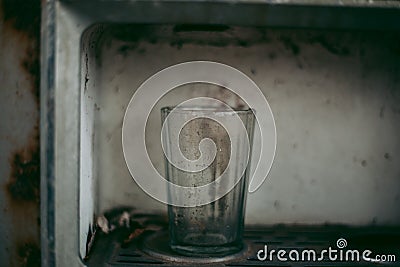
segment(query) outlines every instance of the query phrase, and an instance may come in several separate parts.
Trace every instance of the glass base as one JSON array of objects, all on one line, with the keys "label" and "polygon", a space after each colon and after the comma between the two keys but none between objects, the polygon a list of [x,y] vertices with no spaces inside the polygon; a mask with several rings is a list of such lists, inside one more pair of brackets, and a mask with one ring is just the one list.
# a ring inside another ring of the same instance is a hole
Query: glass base
[{"label": "glass base", "polygon": [[243,246],[236,246],[238,245],[232,246],[227,245],[221,246],[195,246],[175,245],[171,245],[171,249],[177,253],[185,256],[206,257],[211,257],[226,256],[232,254],[234,254],[242,250]]},{"label": "glass base", "polygon": [[216,256],[223,256],[236,253],[243,249],[243,244],[240,242],[227,243],[225,236],[220,234],[189,234],[184,238],[184,242],[181,244],[177,244],[169,243],[172,250],[180,254],[187,256],[209,257]]},{"label": "glass base", "polygon": [[174,245],[172,249],[170,243],[170,239],[167,231],[161,231],[149,235],[145,237],[141,245],[141,249],[146,253],[154,257],[167,261],[179,263],[183,263],[204,264],[230,261],[246,257],[249,252],[246,243],[240,244],[235,244],[216,246],[181,246]]}]

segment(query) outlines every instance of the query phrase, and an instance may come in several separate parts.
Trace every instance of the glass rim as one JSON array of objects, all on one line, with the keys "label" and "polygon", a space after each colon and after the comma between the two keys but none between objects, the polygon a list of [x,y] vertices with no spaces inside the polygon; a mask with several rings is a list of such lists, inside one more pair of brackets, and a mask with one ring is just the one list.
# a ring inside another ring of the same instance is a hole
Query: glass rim
[{"label": "glass rim", "polygon": [[239,114],[247,114],[254,113],[254,110],[250,108],[243,109],[237,108],[228,109],[214,106],[193,106],[182,107],[170,106],[166,106],[161,108],[161,112],[166,112],[168,113],[175,109],[175,112],[182,112],[180,113],[187,112],[203,112],[228,114],[232,113]]}]

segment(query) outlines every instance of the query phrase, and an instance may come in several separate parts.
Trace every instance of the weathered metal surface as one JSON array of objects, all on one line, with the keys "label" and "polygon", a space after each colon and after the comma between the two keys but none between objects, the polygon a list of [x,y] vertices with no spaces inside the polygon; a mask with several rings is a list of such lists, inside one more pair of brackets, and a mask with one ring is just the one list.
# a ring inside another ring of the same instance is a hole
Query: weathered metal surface
[{"label": "weathered metal surface", "polygon": [[[400,29],[399,23],[400,5],[398,1],[356,1],[348,0],[344,1],[336,0],[323,1],[319,0],[309,3],[305,0],[294,1],[278,0],[265,1],[261,0],[249,1],[245,0],[235,1],[224,0],[218,1],[162,1],[155,1],[149,0],[132,2],[128,0],[115,1],[111,0],[105,1],[88,0],[86,1],[62,1],[64,7],[72,11],[84,20],[96,21],[98,18],[102,18],[102,22],[129,23],[160,23],[213,24],[282,27],[302,28],[309,27],[324,29],[328,28],[341,29]],[[92,8],[95,3],[96,11]]]},{"label": "weathered metal surface", "polygon": [[96,162],[92,160],[95,156],[94,140],[96,135],[95,128],[95,114],[99,108],[95,100],[96,91],[94,71],[96,67],[95,63],[96,52],[93,48],[98,40],[102,33],[102,26],[97,26],[83,36],[82,41],[81,66],[81,82],[83,85],[83,92],[81,95],[81,115],[80,126],[81,130],[80,137],[81,141],[80,150],[80,160],[81,164],[80,171],[80,176],[87,178],[79,180],[79,197],[80,201],[79,214],[80,218],[79,225],[79,230],[80,240],[86,240],[86,243],[80,242],[80,253],[83,258],[88,253],[95,228],[94,222],[97,199],[96,168]]},{"label": "weathered metal surface", "polygon": [[1,186],[0,195],[0,235],[2,239],[0,246],[0,261],[2,266],[40,266],[40,242],[39,235],[40,219],[39,215],[40,189],[39,114],[39,83],[40,77],[39,56],[40,34],[40,1],[17,1],[1,0],[0,5],[0,114],[1,119],[0,144],[1,149],[0,160],[0,182]]},{"label": "weathered metal surface", "polygon": [[55,64],[55,46],[54,42],[55,28],[55,12],[54,14],[55,5],[54,1],[50,1],[42,5],[41,44],[41,92],[40,96],[41,102],[40,110],[41,112],[40,116],[41,156],[41,181],[40,185],[41,197],[41,223],[40,227],[41,235],[41,252],[42,266],[55,266],[55,224],[54,219],[55,215],[54,174],[54,155],[55,151],[54,136],[54,111],[55,107],[54,98],[54,84],[55,76],[54,72]]},{"label": "weathered metal surface", "polygon": [[[363,34],[332,32],[308,34],[282,30],[271,31],[262,42],[236,42],[222,46],[198,42],[191,37],[185,40],[182,27],[165,39],[124,39],[111,35],[84,44],[95,51],[86,57],[81,43],[83,34],[91,25],[102,22],[134,23],[203,24],[239,24],[255,26],[279,26],[371,29],[386,27],[398,30],[399,8],[381,8],[377,5],[355,10],[337,5],[331,10],[325,6],[310,9],[304,6],[274,5],[273,1],[266,6],[260,3],[240,1],[235,4],[227,4],[223,2],[151,1],[52,1],[49,16],[45,19],[44,36],[43,72],[44,84],[42,94],[46,102],[42,107],[44,150],[42,156],[46,170],[42,175],[43,189],[47,194],[42,215],[47,218],[44,237],[54,243],[56,263],[60,266],[81,265],[78,250],[83,258],[90,234],[86,232],[92,220],[91,208],[97,214],[121,204],[140,207],[151,211],[164,210],[163,206],[153,201],[134,184],[125,167],[121,151],[120,130],[124,109],[135,88],[150,75],[164,67],[186,60],[201,59],[217,60],[233,65],[248,74],[263,88],[279,121],[277,161],[270,176],[275,178],[258,193],[257,197],[249,200],[248,222],[273,223],[277,221],[315,223],[340,220],[347,223],[362,224],[374,223],[383,224],[398,223],[399,215],[397,211],[398,193],[397,167],[392,164],[399,150],[397,140],[398,128],[389,125],[398,125],[396,88],[398,84],[398,51],[395,44],[399,41],[395,35]],[[386,130],[383,147],[375,138],[379,127]],[[156,165],[162,167],[161,154],[153,147]],[[81,115],[85,108],[93,112],[93,122]],[[94,121],[93,134],[82,134],[85,125],[91,127]],[[141,28],[129,25],[127,38]],[[81,143],[85,135],[95,144]],[[85,188],[93,188],[93,192],[85,196]],[[82,96],[86,89],[96,94]],[[318,149],[325,146],[328,153],[323,153]],[[382,180],[379,172],[387,169]],[[339,198],[333,193],[343,191]],[[377,109],[382,116],[375,117]]]},{"label": "weathered metal surface", "polygon": [[[238,267],[249,266],[280,266],[293,267],[316,266],[398,266],[400,262],[398,250],[398,240],[400,236],[400,227],[387,227],[367,226],[355,227],[340,225],[317,225],[311,226],[293,225],[287,226],[283,225],[248,227],[244,233],[244,241],[247,246],[241,253],[227,257],[207,258],[185,257],[171,250],[168,244],[168,227],[163,220],[155,221],[156,216],[146,218],[146,215],[139,217],[133,214],[130,218],[130,226],[121,227],[110,233],[99,233],[92,251],[87,261],[88,266],[102,266],[105,261],[108,266],[157,266],[168,267],[179,266],[183,267],[190,266],[210,266],[217,267],[234,266]],[[257,252],[267,246],[268,251],[284,249],[288,252],[292,250],[302,251],[307,249],[315,250],[319,257],[321,251],[330,247],[333,249],[337,248],[336,243],[339,238],[344,239],[351,249],[356,249],[360,250],[359,261],[354,260],[332,261],[327,257],[322,260],[314,261],[310,258],[298,261],[288,259],[283,261],[276,257],[269,258],[263,261],[258,259]],[[374,255],[393,255],[390,260],[374,264],[364,261],[361,254],[366,248],[370,249]],[[141,222],[137,223],[139,218]]]}]

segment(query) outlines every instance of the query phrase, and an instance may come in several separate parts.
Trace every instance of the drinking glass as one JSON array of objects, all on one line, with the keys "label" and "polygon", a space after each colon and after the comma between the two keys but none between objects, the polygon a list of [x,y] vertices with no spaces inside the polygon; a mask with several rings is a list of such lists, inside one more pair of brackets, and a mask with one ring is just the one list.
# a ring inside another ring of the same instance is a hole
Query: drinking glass
[{"label": "drinking glass", "polygon": [[[255,120],[253,109],[237,110],[213,107],[166,107],[161,109],[163,125],[162,141],[165,157],[166,177],[168,181],[176,185],[195,188],[203,187],[210,183],[214,185],[207,189],[207,196],[199,196],[190,191],[184,196],[172,187],[168,187],[168,199],[172,201],[186,198],[188,206],[168,205],[170,248],[181,255],[204,257],[229,255],[240,251],[243,247],[242,237],[243,233],[246,201],[249,175],[254,124]],[[209,199],[208,203],[195,205],[196,201],[192,198]]]}]

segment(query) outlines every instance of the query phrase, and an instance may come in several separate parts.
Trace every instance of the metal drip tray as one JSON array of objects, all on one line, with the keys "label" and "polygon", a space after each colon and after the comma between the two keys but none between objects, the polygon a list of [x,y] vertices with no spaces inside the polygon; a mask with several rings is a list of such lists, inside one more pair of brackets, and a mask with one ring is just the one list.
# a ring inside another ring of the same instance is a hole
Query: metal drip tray
[{"label": "metal drip tray", "polygon": [[[400,229],[392,227],[354,227],[329,225],[319,226],[285,226],[281,225],[266,227],[247,227],[244,237],[246,246],[242,252],[222,258],[194,258],[177,255],[168,248],[168,240],[167,229],[165,225],[158,230],[144,230],[131,241],[127,241],[132,234],[132,229],[119,229],[110,234],[99,234],[96,239],[92,250],[87,259],[87,265],[92,266],[195,266],[199,265],[220,266],[291,266],[295,267],[304,266],[400,266],[398,251],[400,246]],[[330,247],[338,250],[338,239],[346,240],[346,245],[342,251],[353,250],[359,250],[360,254],[367,249],[372,251],[374,255],[395,255],[397,261],[375,262],[366,262],[360,257],[360,261],[333,261],[326,256],[320,261],[277,261],[276,252],[273,260],[260,261],[257,257],[257,252],[267,244],[269,252],[273,250],[284,250],[288,253],[292,250],[302,251],[307,249],[316,251],[317,260],[321,255],[321,251]]]}]

